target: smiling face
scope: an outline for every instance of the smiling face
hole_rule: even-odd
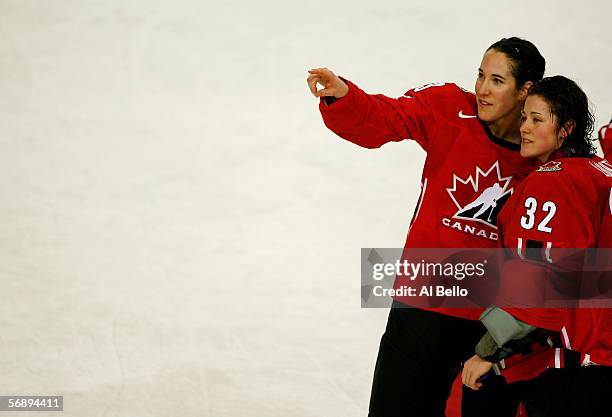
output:
[[[511,62],[507,56],[503,53],[492,49],[487,51],[484,55],[479,69],[475,86],[475,90],[477,98],[478,116],[484,123],[503,125],[509,122],[518,124],[521,104],[525,97],[529,86],[523,87],[517,90],[516,80],[512,73]]]
[[[547,161],[550,155],[560,147],[564,140],[565,130],[558,128],[556,117],[552,114],[550,106],[542,97],[536,95],[532,95],[527,98],[521,117],[521,125],[520,129],[521,137],[521,146],[520,153],[522,157],[529,158],[539,158],[543,163]]]

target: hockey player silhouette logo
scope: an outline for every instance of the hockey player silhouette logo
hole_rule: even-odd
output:
[[[496,220],[499,212],[514,190],[509,185],[512,177],[502,177],[500,170],[499,163],[497,160],[488,170],[484,171],[480,167],[476,166],[476,170],[473,175],[469,175],[465,180],[453,174],[453,186],[446,190],[458,209],[452,218],[459,219],[470,220],[486,224],[496,229]]]

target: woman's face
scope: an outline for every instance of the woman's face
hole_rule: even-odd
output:
[[[518,111],[527,92],[517,91],[516,80],[512,74],[510,61],[504,53],[494,50],[489,50],[484,55],[478,73],[475,88],[478,110],[478,117],[485,122],[495,122],[507,116],[518,117]]]
[[[543,163],[547,161],[550,155],[560,147],[563,141],[562,136],[565,132],[561,129],[558,129],[556,119],[552,113],[549,104],[542,98],[536,95],[532,95],[527,98],[522,112],[520,132],[521,136],[521,146],[520,153],[522,157],[529,158],[539,158]]]

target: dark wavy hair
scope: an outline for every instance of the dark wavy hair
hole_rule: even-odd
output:
[[[565,139],[561,147],[567,156],[580,157],[592,157],[597,153],[591,137],[594,127],[594,117],[589,105],[588,98],[581,88],[572,80],[562,76],[553,76],[544,78],[534,84],[527,95],[532,96],[539,96],[548,104],[555,119],[557,133],[564,127],[570,124],[574,125],[572,131]]]
[[[516,37],[504,38],[492,44],[486,51],[494,50],[505,54],[510,61],[511,72],[516,80],[516,86],[517,90],[521,88],[525,82],[530,81],[535,82],[541,79],[544,75],[546,62],[535,45],[529,41]]]

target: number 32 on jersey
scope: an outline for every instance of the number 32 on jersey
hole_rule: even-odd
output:
[[[526,209],[526,213],[521,218],[520,223],[523,228],[527,230],[531,230],[535,226],[536,214],[539,210],[547,215],[537,224],[537,230],[543,232],[548,233],[552,233],[552,228],[547,225],[555,215],[557,210],[555,203],[551,201],[546,201],[540,206],[537,200],[533,197],[528,197],[525,201],[524,206]]]

